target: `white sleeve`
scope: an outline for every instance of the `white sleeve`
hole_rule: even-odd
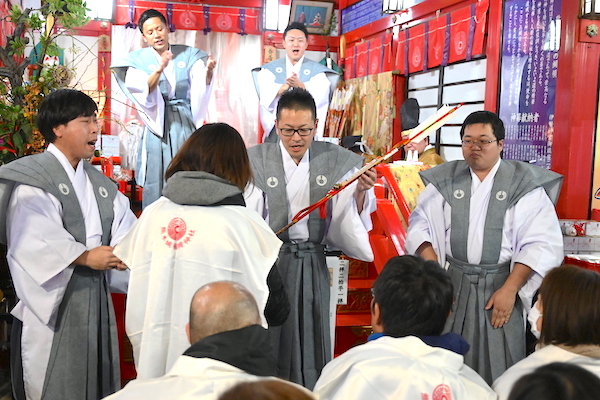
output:
[[[193,65],[190,69],[189,77],[190,81],[190,102],[194,123],[197,128],[203,125],[206,118],[208,106],[215,76],[208,87],[206,84],[207,69],[203,60],[199,59]]]
[[[510,235],[513,252],[512,263],[518,262],[528,266],[535,272],[521,289],[520,294],[526,301],[528,310],[531,306],[530,301],[534,293],[540,285],[541,281],[548,271],[560,265],[564,257],[563,248],[563,239],[557,215],[553,204],[545,192],[543,188],[538,188],[523,196],[512,208],[507,211],[507,221],[511,221],[512,229]]]
[[[136,101],[136,105],[141,112],[139,113],[142,119],[149,128],[157,135],[161,137],[164,135],[163,129],[164,125],[164,111],[165,105],[160,91],[158,87],[153,91],[149,93],[148,83],[149,75],[143,71],[130,67],[127,71],[125,81],[125,86],[132,96]]]
[[[432,184],[428,184],[419,196],[417,206],[410,216],[405,248],[407,254],[416,254],[417,249],[425,242],[431,243],[438,257],[438,261],[441,266],[445,267],[446,251],[446,233],[450,228],[449,224],[450,218],[450,207],[436,188]]]
[[[246,188],[244,192],[244,199],[246,204],[246,208],[254,211],[269,224],[268,211],[268,204],[266,200],[266,196],[264,192],[256,186],[249,184]]]
[[[276,108],[279,98],[277,94],[282,85],[275,82],[275,75],[268,70],[263,68],[257,74],[257,80],[259,89],[260,119],[265,135],[268,135],[271,130],[274,126],[276,117]]]
[[[131,210],[129,200],[124,195],[119,192],[115,198],[114,203],[114,216],[111,233],[111,241],[110,245],[114,247],[117,244],[122,241],[137,220],[136,216]],[[111,291],[121,293],[126,293],[127,290],[130,272],[129,269],[122,271],[114,269],[107,271],[107,282]]]
[[[78,242],[74,238],[63,226],[61,214],[62,207],[58,199],[43,190],[25,185],[20,185],[15,188],[10,201],[7,214],[7,224],[8,246],[7,259],[17,294],[21,302],[45,325],[49,324],[61,304],[64,293],[73,271],[72,262],[86,250],[86,246]]]
[[[307,82],[305,82],[306,89],[310,92],[314,99],[316,104],[318,123],[315,135],[315,140],[322,140],[325,127],[327,114],[329,107],[331,84],[325,73],[320,73],[313,77]]]
[[[309,81],[304,83],[306,89],[310,92],[314,99],[316,104],[317,109],[321,108],[329,105],[329,98],[330,94],[331,84],[325,73],[319,73],[311,78]],[[324,123],[326,121],[320,121]]]
[[[371,247],[368,233],[372,228],[371,213],[375,211],[376,207],[376,201],[373,188],[367,191],[363,211],[359,215],[354,195],[358,182],[355,181],[331,199],[331,216],[325,238],[324,243],[340,249],[348,256],[354,258],[365,261],[372,261],[374,256]],[[358,169],[354,168],[343,176],[340,181],[346,180]]]

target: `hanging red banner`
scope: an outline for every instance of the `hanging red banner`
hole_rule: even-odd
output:
[[[368,66],[369,46],[369,42],[363,42],[355,45],[356,55],[356,77],[365,77],[368,73]]]
[[[383,39],[383,45],[384,49],[383,54],[384,54],[383,67],[383,72],[392,71],[396,68],[394,64],[393,52],[392,43],[393,37],[393,33],[389,32],[384,34]]]
[[[261,33],[259,26],[259,22],[262,17],[260,10],[256,9],[245,9],[241,10],[234,7],[228,7],[210,6],[208,25],[212,32],[230,32],[257,35]],[[172,21],[176,29],[191,30],[199,31],[207,28],[204,16],[204,11],[203,7],[195,7],[191,8],[186,5],[174,4]],[[135,0],[134,21],[136,24],[142,12],[152,7],[167,16],[166,3],[157,3],[149,1],[143,1]],[[125,25],[131,21],[128,0],[118,0],[116,9],[115,20],[115,25]],[[240,19],[240,14],[244,15]]]
[[[369,55],[369,63],[368,74],[370,75],[377,74],[382,72],[383,46],[383,37],[381,36],[370,40]]]
[[[407,55],[406,46],[407,48],[406,35],[406,30],[404,30],[399,32],[397,45],[396,52],[396,56],[395,63],[396,67],[402,75],[407,75],[407,60],[406,62]]]
[[[409,53],[408,57],[409,63],[409,73],[417,72],[423,70],[424,63],[425,49],[425,24],[421,24],[416,26],[409,29]]]
[[[428,58],[427,67],[430,68],[436,67],[440,65],[442,60],[444,47],[445,43],[446,19],[444,16],[440,16],[428,22],[429,27],[428,36]]]
[[[450,38],[449,59],[449,63],[465,60],[467,57],[467,50],[469,42],[469,31],[471,19],[471,10],[469,6],[458,10],[451,13]]]
[[[355,47],[348,47],[346,50],[344,78],[346,80],[351,79],[355,77],[355,54],[354,56],[355,51]]]
[[[481,0],[476,3],[475,18],[475,30],[474,34],[472,54],[475,55],[480,55],[484,53],[484,48],[483,48],[486,25],[487,13],[489,6],[489,0]]]

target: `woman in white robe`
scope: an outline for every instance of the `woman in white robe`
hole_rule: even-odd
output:
[[[190,302],[195,291],[200,287],[213,281],[228,280],[242,284],[254,295],[260,308],[265,309],[270,292],[266,280],[277,257],[281,242],[258,214],[246,208],[242,193],[252,176],[244,142],[238,132],[227,124],[207,124],[194,132],[174,158],[166,172],[167,183],[162,197],[146,209],[130,233],[114,251],[131,268],[126,317],[126,331],[132,343],[138,377],[149,378],[163,376],[189,345],[185,332]]]
[[[564,265],[549,272],[542,283],[537,303],[532,309],[529,320],[532,325],[532,332],[539,335],[539,349],[510,368],[494,382],[493,389],[498,393],[500,400],[507,399],[514,384],[521,377],[534,371],[537,367],[554,362],[563,362],[575,364],[586,369],[600,377],[600,306],[600,273],[569,265]]]

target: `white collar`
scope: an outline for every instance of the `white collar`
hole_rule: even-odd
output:
[[[479,184],[483,183],[490,180],[493,180],[499,168],[499,167],[502,160],[501,157],[486,176],[483,181],[481,181],[474,171],[469,167],[471,174],[472,178],[473,186],[479,186]]]
[[[299,166],[302,164],[309,163],[310,157],[309,158],[310,145],[309,147],[298,164],[297,165],[295,161],[284,146],[281,140],[279,140],[279,145],[281,150],[283,163],[286,170],[288,166],[292,167],[292,163],[294,167]]]
[[[51,153],[56,157],[71,180],[72,182],[74,179],[76,170],[79,171],[79,169],[84,167],[80,159],[78,163],[76,168],[74,169],[68,159],[60,149],[51,142],[46,150]]]
[[[296,72],[299,77],[300,73],[300,72],[303,61],[305,56],[303,55],[294,66],[286,53],[286,67],[287,75],[291,77],[291,72]]]

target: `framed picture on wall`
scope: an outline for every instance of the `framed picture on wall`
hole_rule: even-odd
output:
[[[315,1],[293,0],[292,3],[290,17],[290,22],[299,22],[305,25],[309,33],[316,34],[325,34],[328,32],[332,14],[334,3],[330,2]]]

